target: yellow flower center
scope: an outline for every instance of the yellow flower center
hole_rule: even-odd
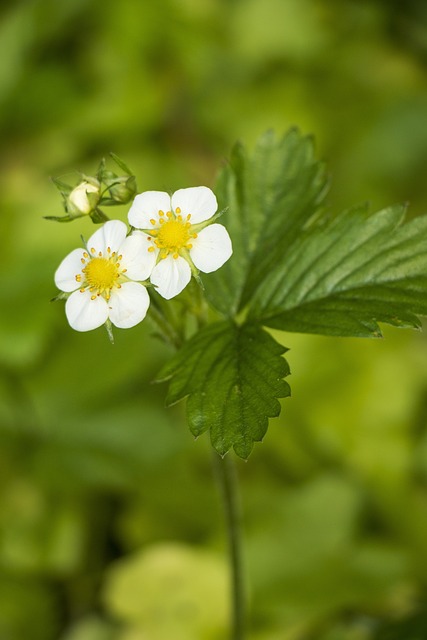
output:
[[[122,259],[122,255],[118,255],[108,247],[106,252],[109,257],[104,257],[101,251],[96,257],[94,248],[90,249],[91,256],[88,252],[84,252],[81,261],[83,264],[82,273],[75,276],[77,282],[83,286],[80,290],[83,294],[88,288],[93,295],[91,296],[92,300],[101,295],[108,301],[110,299],[112,287],[121,288],[120,280],[126,279],[125,272],[128,270],[120,268],[120,262]]]
[[[159,255],[160,259],[166,258],[169,254],[173,254],[173,258],[177,259],[181,249],[192,249],[191,239],[197,238],[197,233],[192,232],[190,220],[191,214],[187,215],[185,221],[182,216],[180,208],[177,207],[174,215],[170,210],[166,214],[162,211],[159,211],[159,218],[157,224],[155,219],[149,220],[153,226],[160,225],[153,229],[148,237],[149,241],[154,242],[148,249],[149,252],[155,251],[155,245],[160,251]]]
[[[157,239],[157,244],[159,248],[168,250],[166,252],[176,252],[187,245],[190,236],[188,231],[190,224],[177,220],[169,220],[162,225],[158,232]]]
[[[95,257],[90,260],[84,271],[89,288],[97,291],[101,293],[112,288],[118,276],[118,263],[103,257]]]

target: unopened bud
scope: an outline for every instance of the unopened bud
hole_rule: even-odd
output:
[[[112,177],[104,177],[104,181],[111,197],[117,204],[126,204],[131,201],[135,197],[137,190],[136,180],[134,176],[114,176]]]
[[[89,214],[96,208],[100,198],[100,185],[95,179],[93,183],[86,181],[82,182],[72,190],[68,197],[67,208],[71,214]]]

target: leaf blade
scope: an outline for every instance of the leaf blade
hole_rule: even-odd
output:
[[[187,413],[190,430],[196,437],[209,430],[213,447],[223,456],[232,446],[239,457],[247,458],[252,450],[254,442],[262,440],[267,430],[269,418],[278,416],[281,408],[278,398],[290,395],[289,384],[283,379],[290,373],[288,364],[282,356],[286,349],[275,341],[271,335],[258,326],[250,324],[238,326],[230,321],[212,324],[198,332],[159,373],[159,381],[169,379],[170,383],[166,402],[172,404],[187,397]]]
[[[312,139],[301,135],[296,129],[292,129],[277,141],[273,132],[269,131],[260,138],[251,156],[239,143],[234,147],[229,164],[225,165],[218,179],[216,192],[220,208],[226,208],[227,212],[222,221],[229,231],[233,244],[233,256],[220,270],[203,278],[207,295],[214,307],[230,318],[244,308],[254,291],[258,288],[278,257],[286,253],[303,228],[319,213],[328,186],[323,165],[315,159]]]
[[[331,222],[310,229],[294,245],[286,260],[278,263],[252,301],[249,317],[267,326],[283,330],[341,336],[376,337],[382,335],[377,322],[383,322],[402,327],[420,328],[419,315],[427,315],[427,215],[404,223],[405,207],[397,205],[369,215],[366,207],[343,213]]]

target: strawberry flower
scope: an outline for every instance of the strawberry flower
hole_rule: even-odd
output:
[[[91,236],[87,243],[87,248],[75,249],[61,262],[55,274],[55,284],[63,292],[70,293],[66,301],[65,309],[68,322],[73,329],[82,332],[94,329],[109,321],[118,328],[130,328],[143,320],[149,307],[149,296],[145,287],[139,282],[148,278],[155,263],[155,257],[146,250],[146,239],[143,233],[135,233],[127,237],[127,225],[121,221],[113,220],[106,223]]]
[[[177,190],[171,197],[167,192],[155,191],[146,191],[136,196],[128,214],[129,224],[145,234],[145,253],[154,257],[154,267],[151,273],[151,282],[165,299],[169,299],[179,294],[190,281],[192,274],[197,275],[199,271],[210,273],[221,267],[232,256],[232,244],[228,233],[224,226],[214,222],[218,205],[214,194],[208,187],[201,186]]]

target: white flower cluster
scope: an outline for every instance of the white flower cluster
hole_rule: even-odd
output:
[[[150,301],[145,285],[149,280],[161,296],[169,300],[179,294],[191,280],[192,274],[213,272],[222,266],[232,255],[232,244],[225,226],[215,223],[213,218],[217,210],[217,201],[213,192],[207,187],[201,186],[177,190],[171,197],[167,192],[147,191],[136,196],[128,214],[129,223],[133,229],[129,236],[126,224],[116,220],[107,222],[90,237],[85,248],[73,250],[61,263],[55,274],[55,283],[60,290],[68,294],[65,308],[68,321],[72,328],[78,331],[88,331],[103,325],[108,319],[118,328],[130,328],[142,321],[147,313]]]

